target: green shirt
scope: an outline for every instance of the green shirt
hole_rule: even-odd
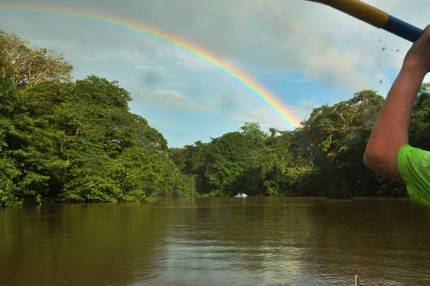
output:
[[[397,166],[400,174],[406,186],[410,199],[417,203],[430,206],[430,152],[417,148],[415,148],[409,145],[403,145],[399,150],[397,156]]]

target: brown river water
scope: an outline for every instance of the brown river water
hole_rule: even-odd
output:
[[[153,203],[141,204],[116,204],[64,205],[60,204],[38,207],[24,207],[0,209],[0,285],[177,285],[319,285],[354,285],[354,275],[359,274],[364,286],[372,282],[383,281],[390,285],[430,285],[430,208],[415,205],[406,200],[374,199],[337,200],[314,198],[250,198],[244,199],[163,199]]]

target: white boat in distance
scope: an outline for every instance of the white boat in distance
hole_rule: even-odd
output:
[[[246,198],[249,196],[247,194],[243,193],[237,193],[235,196],[235,198]]]

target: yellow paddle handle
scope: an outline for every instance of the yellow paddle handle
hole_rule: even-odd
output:
[[[320,2],[342,11],[348,14],[366,22],[377,27],[382,28],[388,23],[390,15],[387,13],[375,7],[358,0],[321,0],[317,1]]]

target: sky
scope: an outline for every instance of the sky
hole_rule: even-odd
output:
[[[169,147],[179,147],[199,141],[206,142],[227,132],[236,131],[246,122],[258,122],[264,131],[274,127],[280,130],[293,130],[295,126],[260,98],[203,58],[162,40],[110,23],[57,13],[45,13],[42,8],[54,5],[62,9],[78,9],[88,14],[95,13],[117,17],[152,27],[175,36],[203,49],[250,78],[272,94],[300,120],[306,120],[313,108],[351,98],[355,92],[365,89],[372,89],[385,96],[401,65],[404,56],[411,44],[404,40],[323,5],[301,0],[59,0],[0,0],[0,29],[14,33],[27,40],[31,46],[47,48],[65,56],[74,67],[73,75],[75,79],[82,79],[90,75],[98,75],[118,82],[120,86],[128,90],[132,98],[129,110],[146,118],[151,126],[160,131],[169,143]],[[421,28],[428,24],[427,17],[430,13],[430,3],[426,0],[368,0],[367,2]],[[4,4],[19,4],[23,7],[40,7],[39,13],[32,9],[6,9]]]

